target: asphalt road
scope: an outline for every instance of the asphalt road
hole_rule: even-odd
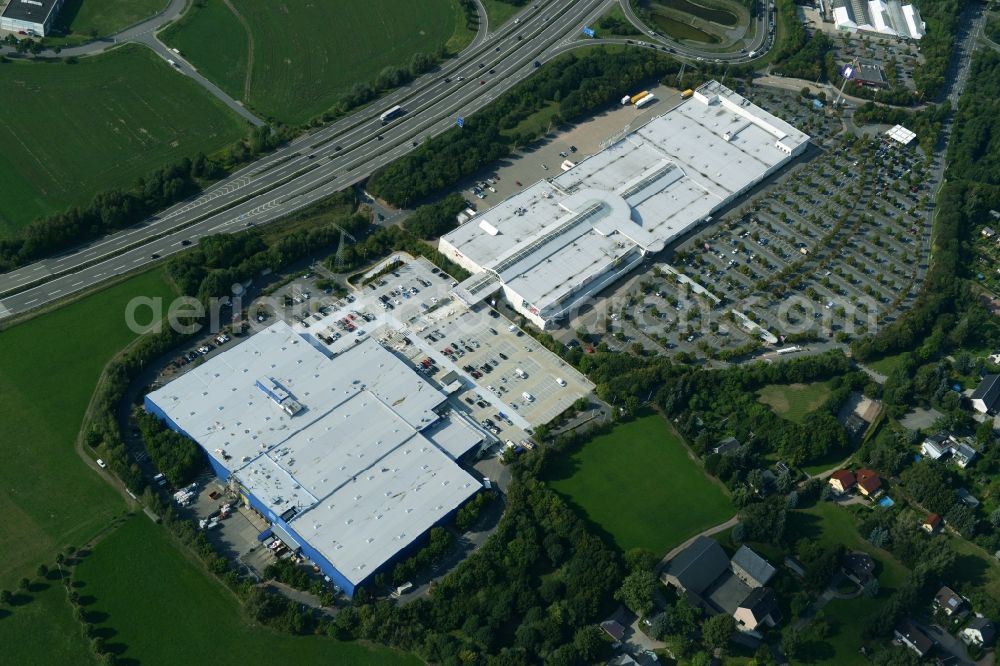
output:
[[[297,139],[219,182],[192,199],[180,203],[135,226],[51,258],[0,275],[0,319],[38,307],[121,274],[128,273],[185,248],[205,235],[232,232],[278,219],[365,179],[375,170],[398,159],[422,141],[452,128],[458,116],[467,116],[488,104],[535,71],[534,62],[544,62],[570,50],[606,40],[579,41],[578,34],[618,0],[552,0],[530,6],[491,35],[484,29],[457,58],[351,116]],[[398,103],[407,113],[383,127],[378,116]],[[158,50],[165,48],[138,25],[134,37]]]
[[[658,44],[668,46],[675,54],[690,60],[719,61],[727,63],[745,63],[761,57],[767,53],[772,43],[772,36],[768,31],[769,22],[773,16],[770,7],[770,2],[762,0],[763,9],[756,19],[756,28],[752,42],[746,49],[747,53],[738,52],[732,53],[723,53],[706,49],[701,49],[658,33],[647,26],[635,13],[629,0],[619,0],[619,4],[623,12],[630,22],[648,38]],[[750,58],[749,52],[754,52],[754,58]]]

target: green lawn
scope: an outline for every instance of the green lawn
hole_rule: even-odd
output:
[[[79,459],[73,445],[102,367],[135,336],[126,328],[123,313],[128,299],[139,295],[168,298],[173,294],[162,280],[160,271],[151,271],[106,289],[67,306],[0,332],[0,421],[3,425],[3,444],[0,449],[0,539],[4,545],[0,565],[0,587],[10,588],[20,576],[29,575],[39,563],[52,563],[56,550],[66,545],[80,545],[94,535],[125,507],[117,494]]]
[[[965,539],[954,537],[949,537],[948,542],[958,555],[958,559],[956,567],[956,577],[952,584],[966,596],[973,588],[979,588],[985,595],[994,598],[1000,598],[1000,562]]]
[[[363,666],[390,664],[421,664],[417,658],[386,649],[376,649],[354,642],[343,642],[320,636],[298,637],[276,633],[244,619],[234,594],[179,551],[163,528],[155,525],[142,514],[136,514],[114,533],[101,541],[90,555],[78,566],[76,578],[84,584],[78,591],[85,600],[93,596],[93,602],[87,609],[101,619],[96,624],[110,633],[109,647],[131,663],[156,664],[235,664],[272,661],[278,664],[349,664]]]
[[[833,663],[863,666],[869,663],[858,651],[863,644],[862,635],[864,627],[880,612],[882,604],[907,577],[907,568],[886,551],[877,548],[862,538],[856,528],[856,519],[849,510],[828,502],[820,502],[810,508],[789,513],[789,529],[796,538],[810,538],[830,546],[842,545],[850,551],[865,551],[876,560],[880,589],[878,596],[873,599],[863,596],[850,600],[833,600],[824,609],[830,621],[831,635],[821,644],[808,646],[808,652],[812,653],[811,663]]]
[[[45,38],[46,45],[55,46],[66,46],[91,41],[96,38],[111,35],[142,21],[162,11],[168,5],[168,0],[66,0],[58,13],[53,34]]]
[[[127,186],[149,171],[202,151],[208,154],[236,140],[244,133],[243,121],[188,77],[178,73],[147,48],[130,44],[105,55],[81,59],[77,64],[22,62],[0,65],[0,174],[0,239],[37,217],[90,201],[95,193],[116,186]]]
[[[526,7],[518,6],[499,0],[482,0],[487,13],[489,28],[491,32],[499,28],[513,16]]]
[[[454,52],[468,44],[473,34],[466,26],[465,16],[457,0],[369,0],[363,3],[350,0],[288,0],[278,3],[262,0],[232,0],[239,18],[218,1],[192,7],[188,16],[160,35],[235,99],[240,99],[262,114],[289,123],[303,123],[329,110],[354,83],[371,82],[386,65],[407,66],[414,52],[433,53],[442,46]]]
[[[903,354],[888,356],[878,360],[864,364],[878,373],[886,376],[892,373],[896,369],[902,365],[903,358]]]
[[[827,400],[831,393],[829,382],[815,382],[807,384],[768,385],[758,391],[758,400],[769,406],[780,416],[796,423],[802,423],[805,416],[819,407]]]
[[[659,415],[649,415],[618,426],[610,434],[599,436],[556,464],[548,476],[552,486],[580,509],[589,520],[607,533],[622,551],[642,546],[662,555],[699,531],[724,522],[735,514],[727,496],[688,456],[685,447]]]
[[[63,585],[57,581],[46,581],[42,590],[36,584],[28,594],[19,593],[18,604],[12,607],[0,607],[0,643],[3,647],[3,662],[20,666],[48,666],[65,665],[83,666],[95,663],[87,641],[83,636],[80,626],[73,617]]]

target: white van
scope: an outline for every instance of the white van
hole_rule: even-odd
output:
[[[522,392],[522,397],[525,401],[530,403],[534,401],[534,398],[530,393],[526,392]]]
[[[527,373],[521,368],[515,368],[515,373],[518,377],[523,379],[527,377]]]

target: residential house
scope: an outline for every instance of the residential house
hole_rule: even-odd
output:
[[[965,488],[961,488],[955,492],[957,500],[970,508],[975,509],[980,506],[980,501],[975,497]]]
[[[940,433],[929,437],[924,440],[921,446],[920,454],[933,460],[938,460],[947,455],[950,455],[949,439],[947,435]]]
[[[858,551],[845,554],[842,560],[842,571],[849,579],[859,585],[866,585],[874,578],[875,566],[875,562],[871,556],[863,552]]]
[[[702,535],[697,538],[670,561],[661,576],[661,580],[666,584],[674,587],[680,591],[700,595],[723,573],[729,568],[729,560],[721,546],[711,538]]]
[[[1000,375],[986,375],[971,396],[971,402],[974,409],[979,412],[984,414],[995,415],[1000,411]]]
[[[984,226],[981,231],[981,235],[986,238],[992,238],[995,236],[995,232],[990,226]]]
[[[730,568],[736,576],[751,588],[759,588],[765,586],[774,575],[776,570],[770,563],[744,544],[736,552],[730,562]]]
[[[873,499],[882,494],[882,481],[878,473],[873,470],[866,468],[856,470],[855,475],[859,492],[865,496]]]
[[[929,534],[934,534],[940,529],[942,522],[942,517],[936,513],[930,513],[925,519],[921,525],[921,529],[922,529]]]
[[[835,492],[839,494],[845,494],[854,488],[856,484],[856,478],[853,473],[845,469],[834,471],[829,478],[828,482]]]
[[[939,433],[925,439],[921,446],[921,454],[933,460],[938,460],[948,457],[963,469],[974,460],[978,453],[966,442],[960,440],[953,435]]]
[[[741,603],[733,614],[738,630],[746,632],[756,631],[761,624],[773,628],[781,620],[781,616],[776,597],[770,588],[759,587],[754,589],[746,599]]]
[[[740,445],[739,441],[732,437],[729,437],[718,442],[710,451],[712,454],[727,455],[732,455],[739,449]]]
[[[934,645],[932,641],[926,634],[913,624],[911,620],[907,619],[895,627],[894,634],[894,638],[915,652],[919,657],[923,658],[930,652]]]
[[[963,442],[960,442],[952,448],[952,460],[963,469],[973,462],[977,455],[977,451],[967,444]]]
[[[932,604],[935,611],[939,610],[949,617],[962,610],[964,603],[964,599],[952,589],[946,586],[942,586],[935,596]]]
[[[623,639],[625,634],[625,627],[615,620],[608,620],[600,623],[600,628],[615,641],[620,643]]]
[[[994,623],[987,618],[981,617],[974,617],[960,633],[961,639],[968,644],[972,644],[983,647],[989,647],[993,645],[996,637],[996,631]]]

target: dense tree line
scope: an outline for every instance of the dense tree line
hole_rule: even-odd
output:
[[[457,226],[457,214],[466,208],[462,193],[452,193],[437,202],[419,207],[414,213],[403,222],[404,229],[420,238],[429,239],[443,235]]]
[[[248,281],[266,270],[274,271],[331,247],[339,242],[342,229],[350,234],[361,234],[369,225],[369,219],[358,212],[354,189],[348,189],[336,194],[290,220],[291,231],[277,233],[264,229],[253,229],[235,234],[220,234],[203,237],[196,248],[176,256],[169,261],[166,268],[167,274],[184,294],[206,301],[210,298],[230,295],[233,283]]]
[[[219,157],[208,157],[200,153],[194,159],[184,158],[174,164],[157,169],[139,179],[130,188],[115,188],[98,193],[88,205],[73,207],[63,212],[33,221],[11,239],[0,239],[0,272],[5,272],[60,251],[66,250],[109,233],[137,224],[149,216],[198,192],[203,184],[219,179],[231,168],[273,149],[288,138],[287,131],[281,128],[263,127],[250,129],[247,136],[234,144]]]
[[[170,429],[157,417],[138,408],[134,413],[146,450],[158,469],[173,487],[177,488],[188,484],[207,468],[207,462],[202,449],[193,441],[187,437]]]
[[[515,130],[524,119],[549,104],[558,103],[559,112],[552,118],[554,123],[573,121],[619,99],[623,91],[677,70],[678,63],[650,50],[609,51],[601,46],[581,54],[567,54],[550,63],[484,109],[466,119],[464,127],[452,129],[422,144],[420,148],[372,175],[367,190],[395,205],[408,206],[475,173],[538,137]]]
[[[774,67],[776,71],[780,71],[782,76],[823,81],[837,81],[838,67],[832,52],[834,43],[825,33],[817,31],[809,37],[801,21],[794,19],[795,27],[790,32],[795,33],[800,31],[806,36],[799,47],[795,50],[781,49],[776,57]],[[797,36],[794,43],[800,43]]]
[[[954,46],[960,24],[960,19],[968,0],[923,0],[916,3],[927,28],[926,33],[920,41],[920,50],[923,60],[914,69],[913,78],[917,91],[927,99],[934,99],[943,91]]]

